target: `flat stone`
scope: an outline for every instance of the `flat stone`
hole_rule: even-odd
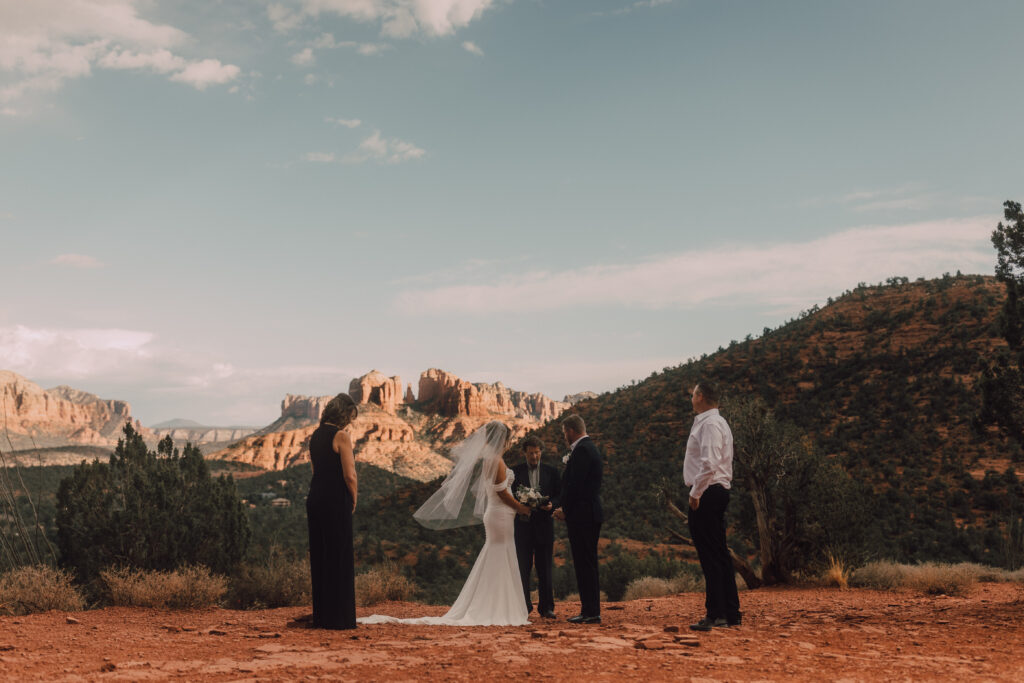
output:
[[[69,617],[66,618],[66,623],[72,625],[76,625],[80,624],[80,621],[75,618],[69,616]]]
[[[667,633],[677,633],[681,631],[680,626],[676,625],[669,625],[664,627],[663,631]]]

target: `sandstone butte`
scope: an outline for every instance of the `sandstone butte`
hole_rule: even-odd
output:
[[[18,374],[8,371],[0,371],[0,416],[6,427],[5,446],[15,450],[55,448],[75,445],[109,447],[115,446],[126,421],[131,421],[145,438],[155,441],[156,436],[132,418],[130,405],[123,401],[102,399],[92,394],[65,386],[60,386],[46,390]]]
[[[419,481],[428,481],[447,473],[451,462],[444,456],[453,444],[494,418],[506,423],[517,438],[543,423],[556,418],[569,407],[571,403],[555,401],[542,394],[511,390],[501,383],[471,383],[443,370],[429,369],[419,376],[419,398],[414,397],[411,384],[402,394],[403,381],[397,376],[389,377],[375,370],[353,380],[348,391],[360,406],[360,414],[350,428],[358,460]],[[308,461],[308,441],[330,396],[313,397],[288,394],[281,403],[281,418],[262,430],[210,455],[211,458],[249,463],[265,469],[276,470]]]

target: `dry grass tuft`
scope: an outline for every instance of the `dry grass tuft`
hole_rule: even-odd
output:
[[[887,561],[875,561],[867,564],[853,571],[850,578],[850,585],[857,587],[881,590],[890,590],[905,585],[906,570],[909,566]]]
[[[977,581],[972,571],[955,565],[928,563],[910,567],[907,579],[908,586],[930,595],[965,595],[968,591]]]
[[[355,589],[357,606],[362,607],[372,606],[387,601],[410,601],[418,590],[415,584],[403,575],[395,564],[386,563],[374,567],[360,574],[355,577]]]
[[[842,590],[848,589],[851,576],[851,570],[842,560],[832,555],[828,555],[828,564],[822,576],[823,582],[829,586],[835,586]]]
[[[227,578],[212,574],[206,567],[194,566],[166,572],[115,568],[103,570],[100,575],[108,590],[112,605],[181,609],[210,607],[218,604],[227,591]]]
[[[232,579],[231,584],[229,602],[233,608],[259,609],[306,605],[311,604],[311,577],[308,558],[293,560],[273,552],[264,564],[245,564]]]
[[[42,565],[34,565],[12,570],[0,576],[0,615],[10,615],[17,616],[52,610],[77,611],[84,609],[85,602],[81,594],[73,584],[71,575],[65,571]]]

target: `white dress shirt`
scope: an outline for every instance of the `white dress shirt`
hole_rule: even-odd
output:
[[[538,465],[534,466],[527,464],[528,468],[528,477],[531,488],[539,491],[540,487],[539,477],[540,467],[539,462]]]
[[[727,422],[720,414],[718,409],[710,409],[696,416],[690,432],[685,453],[683,476],[685,484],[691,487],[689,496],[699,500],[708,487],[717,483],[727,489],[731,488],[733,452],[733,436]]]
[[[569,449],[570,455],[574,451],[577,446],[582,440],[589,435],[585,434],[581,436],[570,445]]]

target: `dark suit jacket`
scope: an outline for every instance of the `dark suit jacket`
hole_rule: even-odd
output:
[[[589,437],[584,437],[572,452],[563,474],[561,489],[561,507],[565,515],[567,524],[581,523],[592,524],[601,524],[604,519],[600,496],[603,466],[602,458],[595,444]]]
[[[555,468],[542,462],[540,466],[539,489],[541,494],[548,496],[554,506],[558,506],[558,501],[561,483],[559,475]],[[530,487],[528,464],[524,462],[512,467],[515,478],[512,488],[514,496],[520,487]],[[534,510],[531,514],[530,523],[550,523],[552,513],[540,510]],[[516,523],[526,523],[517,516]]]

